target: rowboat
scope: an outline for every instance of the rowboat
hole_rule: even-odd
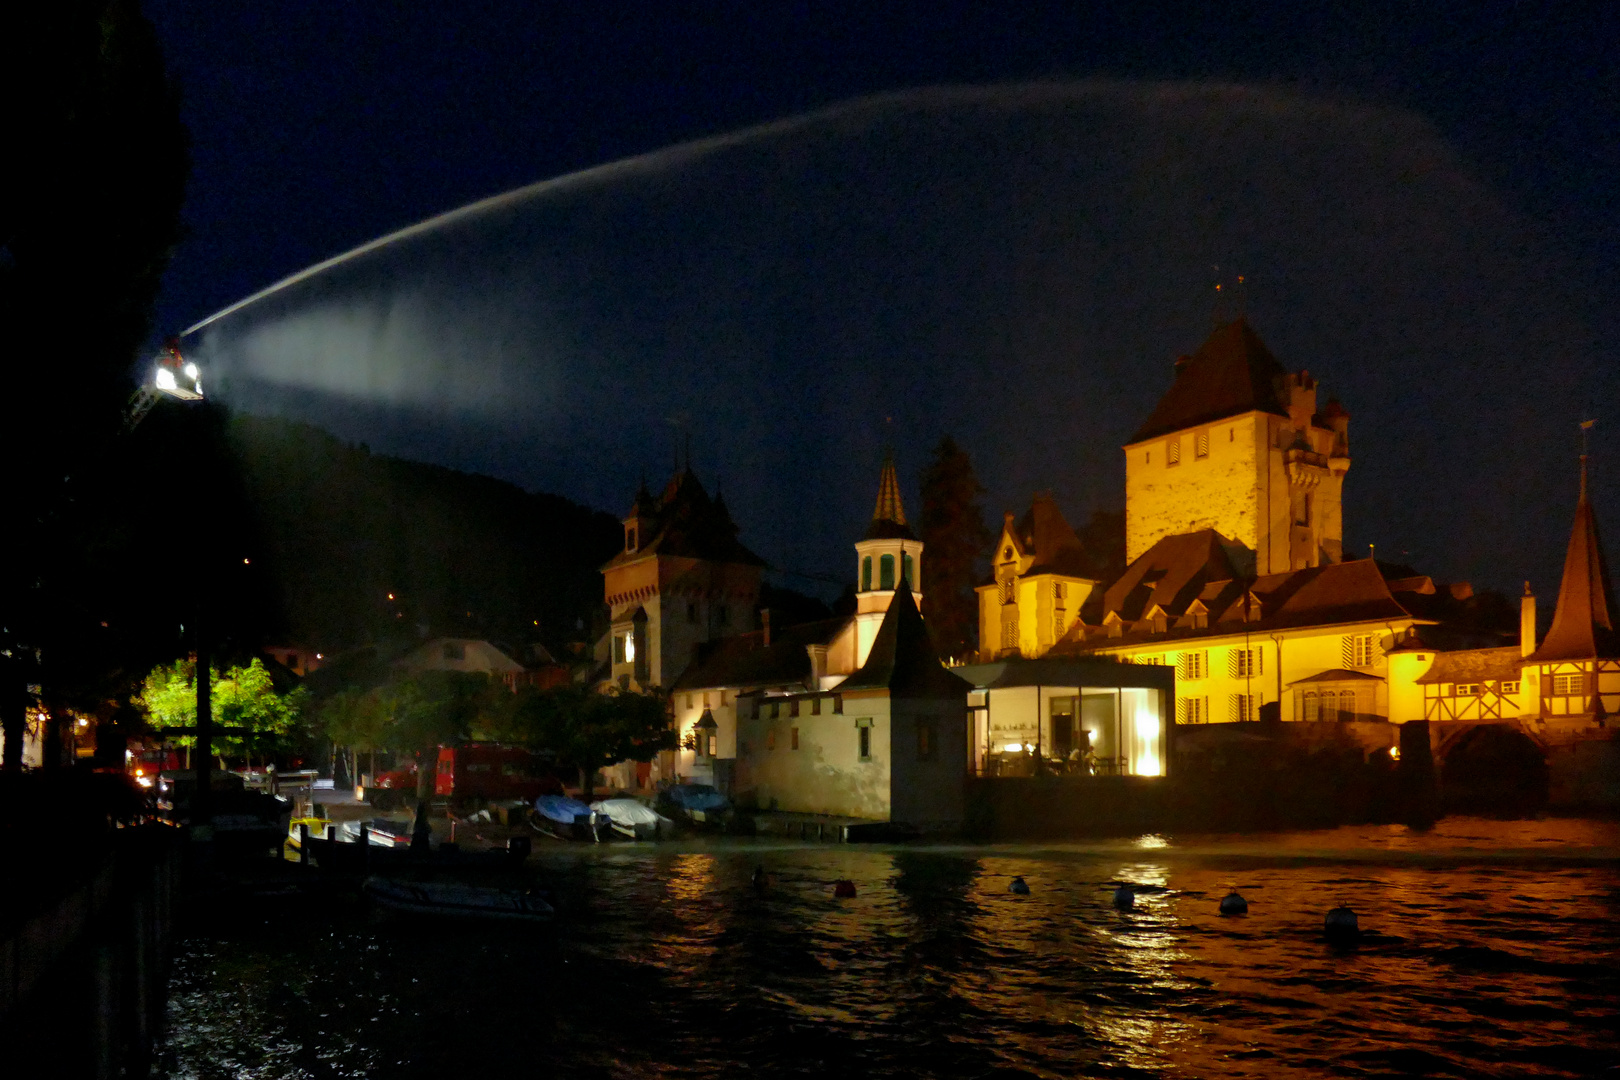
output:
[[[412,882],[372,876],[365,879],[362,886],[364,893],[378,904],[391,910],[407,914],[537,922],[550,920],[556,912],[542,897],[510,890],[482,887],[456,882]]]

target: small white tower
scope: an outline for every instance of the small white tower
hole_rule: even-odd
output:
[[[921,559],[924,546],[906,524],[893,458],[886,455],[880,478],[880,484],[874,516],[862,540],[854,544],[857,554],[856,667],[864,665],[899,581],[904,578],[920,607],[922,599]]]

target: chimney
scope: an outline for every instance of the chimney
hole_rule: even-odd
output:
[[[762,628],[762,642],[764,647],[769,647],[771,644],[771,625],[770,610],[767,608],[760,608],[760,616]]]
[[[811,666],[811,691],[817,691],[821,689],[822,680],[827,674],[828,645],[819,643],[806,646]]]
[[[1526,580],[1521,603],[1520,637],[1521,657],[1529,657],[1536,649],[1536,600],[1531,590],[1530,583]]]

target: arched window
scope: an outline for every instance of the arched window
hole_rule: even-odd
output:
[[[1356,693],[1352,690],[1343,690],[1339,696],[1339,719],[1346,721],[1354,720],[1357,712]]]
[[[880,590],[892,590],[895,586],[895,563],[893,554],[885,554],[880,557]]]
[[[912,556],[908,553],[902,553],[902,578],[907,581],[908,585],[914,590],[916,585],[914,572],[914,568]]]
[[[861,587],[861,591],[871,591],[872,585],[872,560],[870,556],[865,556],[862,561]]]

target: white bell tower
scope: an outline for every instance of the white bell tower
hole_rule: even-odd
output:
[[[881,473],[879,491],[873,518],[862,539],[855,544],[857,558],[856,668],[864,665],[900,580],[906,580],[915,600],[920,604],[923,597],[921,571],[923,544],[906,524],[895,468],[891,457],[886,455]]]

